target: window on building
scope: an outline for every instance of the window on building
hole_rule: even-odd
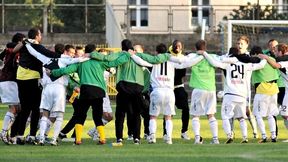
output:
[[[206,19],[206,26],[208,26],[209,21],[210,9],[211,8],[207,7],[210,3],[210,0],[192,0],[192,6],[196,6],[198,7],[193,7],[191,12],[192,16],[192,22],[191,20],[192,26],[197,26],[203,22],[199,22],[199,20]],[[201,16],[201,18],[198,17]],[[206,4],[206,8],[205,6]]]
[[[148,0],[129,0],[130,16],[130,25],[136,27],[144,27],[148,26]]]
[[[203,5],[209,5],[210,4],[210,0],[192,0],[192,5],[198,5],[198,3],[201,3]]]
[[[129,5],[136,5],[136,0],[129,0]]]
[[[209,5],[211,3],[209,1],[211,0],[202,0],[202,4],[205,5]]]
[[[283,0],[283,4],[279,4],[282,5],[283,5],[283,12],[288,13],[288,5],[287,7],[288,3],[288,0]]]

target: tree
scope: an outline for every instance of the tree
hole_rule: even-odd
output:
[[[274,6],[267,5],[263,10],[258,4],[254,4],[252,5],[249,1],[246,6],[240,6],[238,10],[236,9],[233,10],[229,15],[230,17],[225,16],[224,15],[223,20],[229,20],[227,19],[236,20],[281,20],[288,19],[288,17],[287,13],[279,13],[278,9]]]
[[[73,7],[58,7],[53,9],[53,14],[63,23],[63,27],[62,25],[53,25],[53,31],[55,32],[68,33],[81,33],[85,32],[85,7],[83,6],[75,6]],[[99,4],[99,6],[97,5],[93,6],[89,6],[87,14],[88,18],[87,22],[88,32],[103,32],[105,27],[105,7],[103,4],[103,0],[87,0],[88,4]],[[85,0],[58,0],[57,3],[60,4],[85,4]]]
[[[5,31],[22,31],[30,29],[32,26],[42,28],[43,26],[43,14],[46,10],[48,12],[47,16],[48,20],[48,28],[53,27],[53,32],[74,33],[81,33],[85,32],[85,4],[85,0],[21,0],[4,0],[5,4],[19,4],[19,6],[13,5],[5,7]],[[105,6],[103,0],[87,0],[88,5],[89,5],[87,14],[88,16],[87,24],[88,28],[88,32],[101,32],[105,31]],[[65,4],[75,4],[75,6],[68,6]],[[52,31],[49,28],[48,31]],[[25,6],[22,5],[25,4]]]

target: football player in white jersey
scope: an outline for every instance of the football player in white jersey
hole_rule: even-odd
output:
[[[284,126],[285,124],[286,129],[288,129],[288,109],[287,111],[288,103],[288,76],[287,72],[288,68],[288,61],[281,61],[277,62],[279,59],[275,61],[276,60],[273,60],[269,57],[266,55],[262,54],[258,55],[262,58],[266,59],[268,62],[272,67],[280,69],[280,73],[285,85],[285,93],[284,98],[282,104],[279,109],[279,112],[282,117],[284,121]],[[285,44],[281,44],[283,43],[279,44],[276,47],[275,53],[278,58],[284,55],[288,55],[288,46]],[[288,140],[286,140],[282,142],[288,142]]]
[[[175,97],[173,89],[174,89],[174,68],[181,68],[181,65],[168,61],[163,63],[154,65],[153,66],[151,74],[151,86],[153,90],[150,95],[150,108],[149,112],[150,116],[149,128],[150,134],[149,139],[149,143],[156,143],[156,132],[157,126],[156,119],[159,114],[163,114],[166,122],[165,126],[167,134],[165,141],[168,144],[172,144],[172,131],[173,129],[172,116],[175,115]],[[167,51],[167,47],[163,44],[159,44],[156,48],[157,53],[164,53]],[[197,63],[203,59],[203,57],[199,56],[193,60],[194,64]]]
[[[232,118],[238,119],[239,120],[243,139],[241,143],[248,143],[247,130],[247,125],[245,120],[246,116],[246,99],[249,94],[250,81],[251,75],[251,71],[260,69],[264,67],[267,61],[263,60],[257,64],[247,63],[243,63],[239,61],[235,63],[223,63],[218,61],[214,59],[205,52],[204,51],[203,55],[213,66],[221,68],[226,70],[226,75],[224,85],[224,91],[225,95],[224,95],[222,104],[221,113],[223,125],[224,132],[226,133],[228,139],[225,143],[229,143],[233,142],[231,127],[229,120]],[[231,48],[230,51],[236,51],[233,55],[238,54],[237,48]]]
[[[54,125],[54,132],[52,140],[50,145],[58,145],[57,140],[59,134],[61,130],[66,104],[66,87],[68,84],[68,80],[67,76],[63,76],[58,78],[49,79],[48,75],[46,81],[43,86],[42,94],[41,98],[40,109],[43,109],[43,114],[40,120],[39,138],[39,144],[44,145],[45,136],[44,135],[47,128],[47,122],[48,118],[52,119],[51,121],[55,122]],[[41,54],[34,49],[29,43],[25,45],[30,53],[45,65],[51,66],[48,68],[58,68],[67,66],[67,65],[88,60],[88,58],[84,58],[80,57],[76,58],[72,58],[75,53],[75,48],[70,45],[66,45],[65,51],[58,60],[53,60]],[[52,67],[52,64],[54,64],[55,67]],[[44,76],[48,74],[43,73]]]

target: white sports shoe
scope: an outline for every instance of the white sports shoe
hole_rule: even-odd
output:
[[[288,139],[286,140],[281,141],[287,143],[288,141]]]
[[[150,134],[150,136],[148,138],[148,142],[149,144],[153,144],[156,143],[156,139],[155,134]]]
[[[172,138],[167,136],[167,138],[165,142],[168,144],[172,144]]]
[[[65,138],[60,141],[62,142],[75,142],[75,138]]]
[[[95,132],[95,133],[92,139],[94,141],[99,141],[99,137],[98,132]]]
[[[145,133],[143,137],[146,141],[147,139],[148,141],[149,135]]]
[[[14,137],[10,138],[10,140],[11,144],[16,145],[17,143],[17,138],[15,137]]]
[[[58,146],[58,142],[55,140],[53,140],[49,143],[53,146]]]
[[[90,129],[87,133],[87,135],[91,137],[92,138],[93,138],[95,133],[96,133],[96,129],[94,128]]]
[[[213,138],[210,144],[220,144],[219,140],[217,139],[219,138]]]
[[[166,141],[167,141],[167,137],[168,139],[167,134],[164,134],[163,136],[163,140]]]
[[[187,132],[187,131],[183,133],[181,133],[181,138],[185,140],[190,140],[190,138]]]
[[[203,144],[203,138],[201,136],[197,135],[196,137],[195,135],[195,140],[194,144]]]
[[[0,137],[5,144],[10,145],[11,144],[7,136],[7,132],[6,131],[2,131],[0,134]]]
[[[130,141],[134,140],[133,135],[129,135],[127,139],[129,141]]]
[[[44,146],[45,142],[45,137],[43,137],[39,136],[38,139],[39,137],[39,142],[37,143],[41,146]]]

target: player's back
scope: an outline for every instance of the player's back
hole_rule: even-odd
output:
[[[250,87],[250,80],[252,72],[251,69],[252,64],[251,63],[247,63],[237,62],[238,63],[228,65],[226,68],[226,78],[224,88],[225,94],[232,94],[241,96],[245,98],[248,96],[248,87]]]
[[[174,87],[174,77],[175,73],[174,68],[174,63],[169,61],[159,64],[157,64],[153,65],[153,66],[151,74],[151,85],[153,89],[156,88],[169,88],[173,89]]]

